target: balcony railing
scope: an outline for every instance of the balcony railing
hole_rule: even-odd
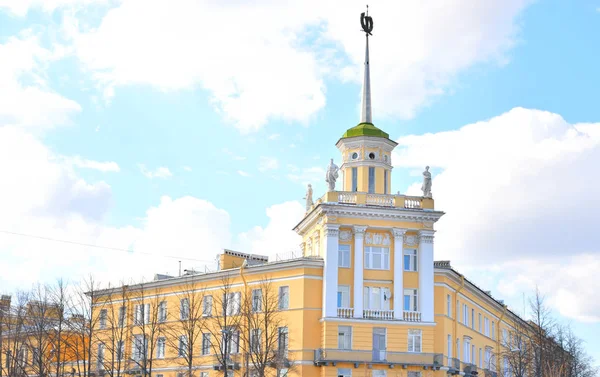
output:
[[[354,315],[354,309],[352,308],[344,308],[338,307],[337,310],[337,316],[341,318],[352,318]]]
[[[314,364],[319,365],[327,365],[330,363],[344,362],[357,363],[368,363],[393,364],[413,366],[420,366],[441,367],[443,363],[443,354],[425,353],[393,352],[382,350],[356,350],[334,349],[317,349],[315,352]]]
[[[363,318],[370,319],[392,320],[394,319],[394,314],[393,310],[386,310],[368,309],[364,309],[363,312]]]
[[[462,363],[462,371],[463,371],[465,376],[471,376],[469,375],[475,376],[479,373],[477,371],[477,367],[475,364],[467,363]]]
[[[433,199],[415,196],[380,194],[374,194],[362,192],[330,191],[315,202],[315,204],[326,203],[334,203],[371,206],[390,207],[410,209],[433,209]]]
[[[404,311],[403,313],[403,317],[404,321],[416,322],[420,322],[421,320],[421,313],[418,311]]]

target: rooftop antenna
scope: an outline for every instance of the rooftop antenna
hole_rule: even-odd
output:
[[[181,265],[181,261],[177,262],[179,263],[179,275],[177,276],[181,277],[182,276]]]
[[[369,47],[369,35],[372,36],[373,24],[373,19],[368,14],[368,4],[366,12],[361,13],[361,25],[366,37],[365,68],[364,74],[363,93],[362,102],[361,123],[368,123],[372,124],[371,92],[370,83]]]

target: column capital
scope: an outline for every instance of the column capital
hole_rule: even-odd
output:
[[[397,228],[392,228],[392,232],[394,239],[403,238],[405,234],[407,231],[407,229]]]
[[[428,243],[432,244],[434,241],[434,235],[435,231],[431,230],[419,230],[418,234],[419,236],[419,242],[422,243]]]
[[[353,229],[353,231],[356,237],[363,237],[368,227],[369,226],[354,226]]]
[[[325,224],[324,229],[323,227],[325,237],[338,237],[340,224]]]

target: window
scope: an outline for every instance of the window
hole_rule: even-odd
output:
[[[209,373],[207,372],[201,372],[200,375],[200,377],[209,377]]]
[[[134,360],[141,360],[146,358],[147,352],[147,339],[142,335],[135,335],[133,340],[132,355]]]
[[[466,326],[468,326],[468,306],[465,304],[463,304],[463,312],[462,310],[463,318],[463,324]]]
[[[228,327],[223,333],[222,344],[227,346],[228,353],[235,354],[239,353],[239,332],[230,327]]]
[[[106,309],[102,309],[100,312],[99,325],[100,329],[106,329],[107,321],[107,311]]]
[[[125,323],[126,315],[126,308],[125,306],[121,306],[119,309],[118,320],[118,325],[119,327],[123,327]]]
[[[471,309],[471,328],[474,329],[475,329],[475,313],[474,309]]]
[[[159,305],[158,321],[161,322],[165,322],[167,319],[167,303],[166,301],[162,301]]]
[[[421,372],[410,371],[407,373],[407,377],[420,377],[422,376]]]
[[[456,304],[455,315],[457,321],[461,320],[460,319],[460,309],[459,300],[456,300]]]
[[[508,346],[508,333],[507,329],[502,329],[502,343],[504,346]]]
[[[482,328],[482,316],[480,312],[478,315],[478,330],[481,334]]]
[[[203,297],[203,316],[209,317],[212,315],[213,297],[209,295],[210,296],[207,296]]]
[[[118,360],[123,360],[125,355],[125,342],[123,341],[118,341],[116,345],[116,356]]]
[[[456,340],[456,358],[460,360],[460,340],[458,337]]]
[[[388,194],[388,171],[386,170],[384,170],[384,194]]]
[[[204,355],[209,355],[210,353],[211,342],[210,339],[210,334],[208,333],[203,333],[202,336],[202,343],[201,354]]]
[[[163,337],[159,337],[157,340],[157,353],[156,357],[160,359],[165,357],[166,339]]]
[[[479,365],[478,364],[479,368],[482,368],[482,348],[479,348],[479,359],[478,357]]]
[[[352,190],[350,190],[354,192],[357,191],[357,169],[358,168],[354,167],[352,169]]]
[[[187,320],[189,317],[189,310],[190,312],[189,305],[189,300],[186,298],[180,300],[180,319],[183,320]]]
[[[283,286],[279,287],[279,309],[281,310],[285,310],[289,308],[289,287],[287,286]]]
[[[36,347],[35,346],[32,350],[32,359],[33,363],[39,363],[40,357],[41,357],[40,348]]]
[[[378,247],[368,246],[364,248],[365,250],[365,268],[369,269],[390,270],[389,262],[390,256],[388,247]]]
[[[338,349],[349,350],[352,348],[352,330],[351,326],[338,326]]]
[[[260,353],[261,345],[261,330],[259,329],[252,329],[250,335],[250,344],[251,352],[258,353]]]
[[[277,377],[288,377],[288,370],[287,368],[283,368],[277,371]]]
[[[417,271],[417,250],[411,249],[407,249],[405,250],[404,251],[404,270],[407,271]]]
[[[418,291],[415,289],[405,289],[404,292],[404,310],[407,311],[418,311]]]
[[[386,377],[386,370],[373,370],[372,373],[372,377]]]
[[[279,355],[285,357],[287,357],[288,351],[288,328],[286,327],[279,327],[278,330],[278,347]]]
[[[188,354],[188,341],[187,336],[184,335],[179,337],[178,354],[179,357],[186,357]]]
[[[364,291],[363,302],[365,309],[382,310],[389,310],[390,305],[390,292],[388,288],[380,287],[364,287]]]
[[[104,343],[100,343],[98,346],[98,353],[97,357],[98,369],[100,370],[104,370],[104,359],[105,349],[105,345]]]
[[[136,325],[140,325],[147,324],[150,322],[150,304],[141,304],[139,305],[135,305],[135,316],[134,321]]]
[[[490,335],[489,320],[486,316],[484,319],[484,335],[488,336],[489,337]]]
[[[452,317],[451,310],[451,297],[448,293],[447,298],[447,316],[451,318]]]
[[[476,358],[475,349],[476,349],[475,345],[471,345],[471,347],[470,360],[471,364],[475,365],[476,363]]]
[[[447,349],[448,365],[451,366],[452,364],[452,360],[451,362],[452,356],[452,338],[450,334],[448,334],[447,337]]]
[[[487,347],[486,347],[485,351],[485,355],[484,368],[489,369],[491,369],[491,348]]]
[[[252,311],[255,312],[260,312],[262,309],[262,289],[254,289],[252,292]]]
[[[352,370],[349,368],[338,368],[337,373],[337,377],[351,377],[352,375]]]
[[[349,298],[349,294],[350,290],[349,286],[338,286],[337,299],[337,307],[340,308],[348,308],[350,307]]]
[[[350,245],[344,244],[339,244],[338,249],[338,267],[349,268],[350,266]]]
[[[470,363],[470,351],[471,349],[470,338],[466,337],[464,339],[463,347],[464,345],[463,362],[466,363]]]
[[[408,352],[421,352],[421,340],[422,336],[421,334],[421,330],[413,329],[409,329],[408,332]]]
[[[495,322],[493,320],[492,322],[492,335],[491,335],[493,340],[497,339],[496,338]]]
[[[375,191],[375,168],[373,167],[369,167],[368,172],[368,193],[374,193]]]
[[[240,308],[241,292],[232,292],[224,294],[224,304],[225,314],[231,316],[236,315],[240,313]]]

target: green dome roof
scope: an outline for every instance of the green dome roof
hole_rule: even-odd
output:
[[[343,135],[342,138],[347,138],[361,136],[366,136],[379,137],[389,139],[389,134],[383,131],[376,127],[371,123],[361,123],[356,126],[347,130]]]

